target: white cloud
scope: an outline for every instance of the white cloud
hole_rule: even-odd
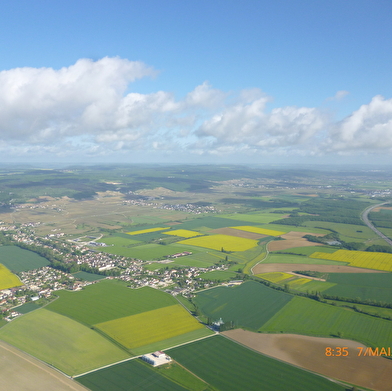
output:
[[[81,59],[71,66],[56,70],[49,68],[18,68],[0,72],[0,151],[4,154],[13,154],[19,156],[98,156],[126,154],[129,150],[172,155],[174,159],[179,154],[230,156],[237,153],[250,156],[316,156],[332,154],[375,152],[392,150],[392,99],[387,100],[380,96],[374,97],[370,103],[362,106],[338,124],[320,108],[290,106],[267,109],[271,98],[256,88],[230,93],[215,89],[207,82],[197,86],[182,99],[178,99],[171,93],[165,91],[143,94],[136,92],[126,93],[131,83],[138,79],[155,76],[157,72],[146,64],[119,58],[106,58],[96,61]],[[338,100],[347,95],[348,91],[338,91],[331,100]]]
[[[388,150],[392,148],[392,99],[387,100],[379,95],[373,98],[369,104],[362,105],[359,109],[355,111],[341,122],[331,126],[331,132],[325,144],[329,152],[342,151],[350,152],[357,151],[368,151],[367,152]]]
[[[343,99],[343,98],[349,94],[349,92],[344,90],[339,90],[341,91],[337,91],[335,95],[326,99],[328,101],[339,101]]]

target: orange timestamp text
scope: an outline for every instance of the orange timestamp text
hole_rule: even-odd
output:
[[[372,348],[368,347],[357,347],[357,356],[391,356],[391,347]],[[346,357],[350,355],[349,348],[347,347],[325,347],[325,356],[330,357]]]

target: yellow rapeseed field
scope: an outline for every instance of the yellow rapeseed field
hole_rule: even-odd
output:
[[[296,286],[300,286],[305,284],[313,280],[306,278],[298,278],[296,279],[288,282],[286,283],[290,286],[288,287],[295,289]]]
[[[154,232],[158,231],[165,230],[169,229],[169,227],[161,228],[163,227],[159,227],[157,228],[153,228],[141,230],[135,231],[127,232],[127,234],[132,235],[136,235],[146,233]]]
[[[377,270],[392,271],[392,254],[375,252],[358,251],[342,250],[338,250],[333,253],[314,252],[310,257],[313,258],[333,260],[337,261],[346,262],[351,266],[358,267],[373,269]]]
[[[269,273],[265,273],[257,274],[256,276],[268,281],[275,283],[279,283],[290,278],[291,278],[295,277],[291,274],[283,272],[267,272]]]
[[[10,270],[5,267],[4,265],[0,264],[0,290],[6,289],[14,287],[23,285],[22,283],[17,276],[13,274]]]
[[[189,238],[202,235],[201,233],[189,230],[183,229],[177,229],[179,230],[175,230],[164,232],[163,233],[163,234],[172,235],[187,238]]]
[[[211,235],[193,238],[180,241],[178,243],[213,249],[219,251],[223,249],[225,251],[244,251],[256,246],[257,246],[257,240],[237,237],[232,236],[228,235],[219,234],[215,235]]]
[[[180,304],[170,306],[130,316],[125,317],[95,325],[98,329],[102,331],[125,347],[130,349],[161,341],[199,329],[204,327],[184,309]]]
[[[248,232],[256,233],[264,235],[273,236],[278,236],[284,234],[285,234],[285,232],[273,230],[251,226],[237,226],[233,227],[229,227],[231,228],[240,230]]]

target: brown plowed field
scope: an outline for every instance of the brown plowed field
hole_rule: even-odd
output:
[[[69,378],[57,371],[51,368],[32,357],[24,353],[1,341],[0,342],[0,368],[1,390],[12,391],[40,391],[45,390],[68,391],[86,391],[87,389],[75,381]]]
[[[217,229],[210,231],[210,233],[217,234],[221,234],[251,239],[257,240],[265,237],[268,235],[265,235],[249,232],[239,230],[231,228],[219,228],[221,229]]]
[[[313,246],[322,245],[321,243],[310,242],[302,236],[309,234],[315,236],[325,236],[322,234],[317,234],[302,232],[295,232],[291,231],[290,233],[279,235],[286,240],[281,240],[273,241],[269,242],[268,247],[268,251],[276,251],[283,250],[296,247]]]
[[[276,263],[270,264],[258,263],[253,269],[253,274],[258,274],[268,272],[289,272],[301,270],[304,271],[313,271],[331,273],[378,273],[383,271],[368,269],[345,266],[333,265],[323,265],[301,264],[292,264]]]
[[[358,347],[364,347],[364,345],[354,341],[342,339],[310,337],[306,336],[287,334],[264,334],[256,333],[239,329],[222,332],[224,335],[242,344],[269,356],[326,376],[378,391],[391,391],[392,377],[392,361],[381,357],[363,356],[358,356],[359,351]],[[327,347],[348,347],[349,356],[344,357],[329,357],[324,354]]]

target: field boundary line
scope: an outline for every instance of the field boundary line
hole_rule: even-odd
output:
[[[149,352],[132,357],[112,363],[113,364],[108,364],[104,366],[85,372],[74,376],[71,378],[76,378],[104,369],[124,362],[131,361],[131,360],[139,358],[146,354],[152,353],[153,352]],[[184,342],[184,343],[173,346],[164,349],[162,350],[167,350],[182,346],[190,343],[194,342],[211,337],[216,335],[217,333],[213,334],[212,334],[192,340],[193,341]]]

